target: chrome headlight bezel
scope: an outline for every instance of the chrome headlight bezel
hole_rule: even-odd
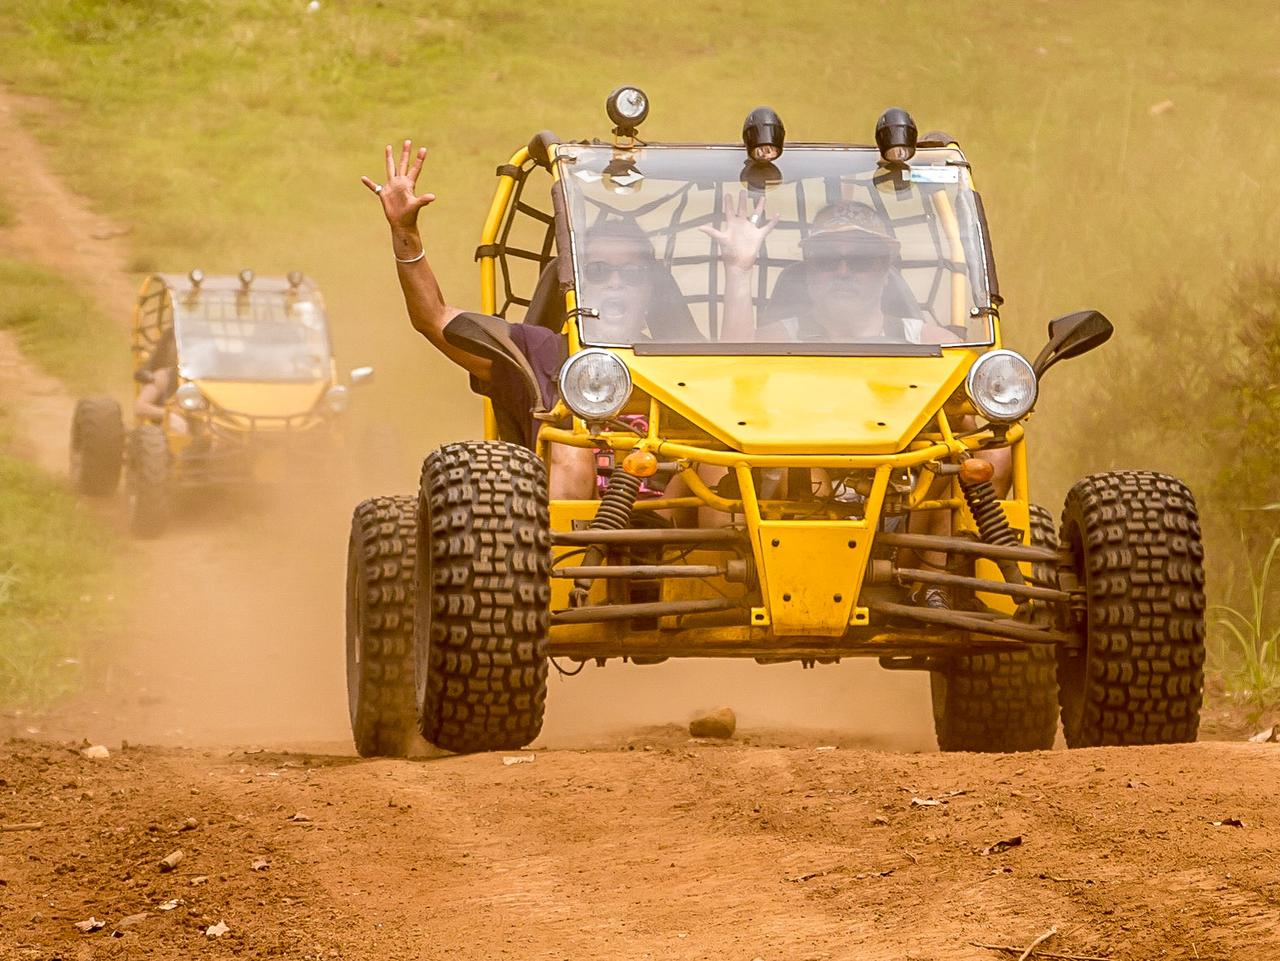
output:
[[[189,381],[181,384],[174,393],[175,402],[183,411],[191,413],[206,409],[209,404],[197,384]]]
[[[582,350],[569,357],[562,366],[558,378],[559,391],[566,404],[576,416],[589,423],[600,423],[615,417],[625,406],[632,392],[633,384],[629,370],[624,362],[614,353],[604,348],[591,347]],[[613,376],[615,380],[606,403],[602,401],[593,403],[584,397],[575,376],[579,378],[594,365],[598,376]]]
[[[1038,398],[1038,379],[1030,362],[1017,352],[1002,348],[989,351],[977,359],[971,367],[966,377],[965,386],[968,397],[980,414],[993,423],[1009,424],[1018,421],[1031,412]],[[1000,373],[1001,365],[1005,365],[1006,376],[1013,375],[1025,381],[1027,386],[1025,399],[1017,406],[1003,405],[991,396],[991,378]]]
[[[329,412],[333,414],[343,414],[350,408],[350,391],[345,385],[335,384],[327,389],[323,397],[324,403]]]

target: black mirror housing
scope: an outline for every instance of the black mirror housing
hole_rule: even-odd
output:
[[[1061,316],[1050,321],[1048,325],[1049,342],[1035,359],[1032,366],[1038,378],[1059,361],[1084,354],[1109,340],[1115,329],[1107,317],[1097,310],[1084,310]]]
[[[531,398],[535,399],[536,409],[540,410],[545,402],[536,376],[528,361],[509,335],[509,325],[499,318],[465,311],[446,323],[443,333],[446,342],[463,351],[513,367],[525,382]]]

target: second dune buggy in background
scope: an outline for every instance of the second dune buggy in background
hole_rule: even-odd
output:
[[[177,488],[330,477],[343,469],[348,443],[345,416],[350,400],[347,387],[338,382],[323,299],[313,282],[298,271],[283,277],[255,277],[251,271],[219,276],[193,270],[189,275],[157,274],[144,281],[136,305],[132,342],[135,368],[135,425],[126,435],[119,403],[112,397],[89,397],[77,403],[71,436],[71,477],[81,493],[101,496],[113,493],[124,468],[131,531],[142,537],[158,535],[168,523]],[[371,379],[371,367],[351,371],[353,385]]]
[[[945,134],[918,135],[909,115],[894,109],[880,118],[874,146],[788,143],[772,110],[753,111],[740,144],[666,145],[637,139],[649,104],[641,91],[624,87],[609,98],[614,142],[566,141],[541,133],[503,166],[478,253],[485,315],[461,314],[444,331],[449,343],[534,379],[504,320],[512,306],[524,307],[523,322],[563,334],[565,356],[552,409],[537,409],[536,450],[519,443],[528,412],[488,408],[485,440],[448,443],[425,459],[417,497],[377,498],[357,508],[349,556],[347,653],[351,720],[361,754],[400,752],[415,718],[426,740],[455,752],[515,748],[534,740],[542,724],[549,659],[749,657],[765,662],[875,656],[886,669],[930,671],[938,745],[947,750],[1025,750],[1051,747],[1060,715],[1068,746],[1192,741],[1197,733],[1204,651],[1203,561],[1195,501],[1178,479],[1146,471],[1115,471],[1087,476],[1069,490],[1060,525],[1031,501],[1024,426],[1047,370],[1106,341],[1113,327],[1094,310],[1051,321],[1048,344],[1033,362],[1001,346],[1000,298],[984,212],[962,150]],[[742,191],[754,216],[778,220],[750,267],[749,287],[730,294],[726,262],[714,239]],[[817,275],[876,276],[876,329],[814,322]],[[549,498],[550,445],[594,449],[604,491],[598,499]],[[1007,495],[996,492],[993,460],[1010,464]],[[861,244],[821,252],[836,228]],[[950,604],[919,603],[920,588],[949,591]]]

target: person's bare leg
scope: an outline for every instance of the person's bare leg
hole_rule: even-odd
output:
[[[1008,447],[979,452],[976,456],[991,463],[994,469],[994,474],[992,482],[998,497],[1003,500],[1007,495],[1011,486],[1013,466],[1012,450]]]
[[[549,495],[552,500],[589,500],[596,498],[596,469],[594,453],[590,450],[561,444],[549,444],[550,461]]]
[[[952,521],[951,510],[912,511],[908,516],[907,531],[912,533],[948,536],[952,531]],[[940,587],[917,584],[913,592],[913,601],[923,607],[951,608],[949,591]],[[921,569],[946,572],[948,556],[945,552],[925,550],[913,552]],[[929,493],[931,500],[944,496],[949,486],[947,479],[936,478]]]

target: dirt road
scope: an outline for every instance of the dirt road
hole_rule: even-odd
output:
[[[985,959],[1001,956],[974,943],[1023,946],[1053,927],[1045,951],[1115,959],[1280,958],[1280,837],[1272,794],[1280,768],[1280,745],[1225,744],[1008,756],[896,755],[815,745],[758,734],[754,744],[702,744],[668,729],[588,751],[529,752],[515,765],[494,754],[423,761],[359,762],[336,757],[131,749],[97,762],[48,743],[12,742],[0,752],[4,821],[43,822],[40,830],[0,833],[0,956],[6,959],[248,957],[528,959]],[[159,860],[180,848],[185,857],[171,874],[160,871]],[[73,925],[94,916],[106,925],[83,935]],[[1003,853],[980,853],[998,841],[1022,838]],[[230,931],[216,940],[204,932],[221,921]]]

